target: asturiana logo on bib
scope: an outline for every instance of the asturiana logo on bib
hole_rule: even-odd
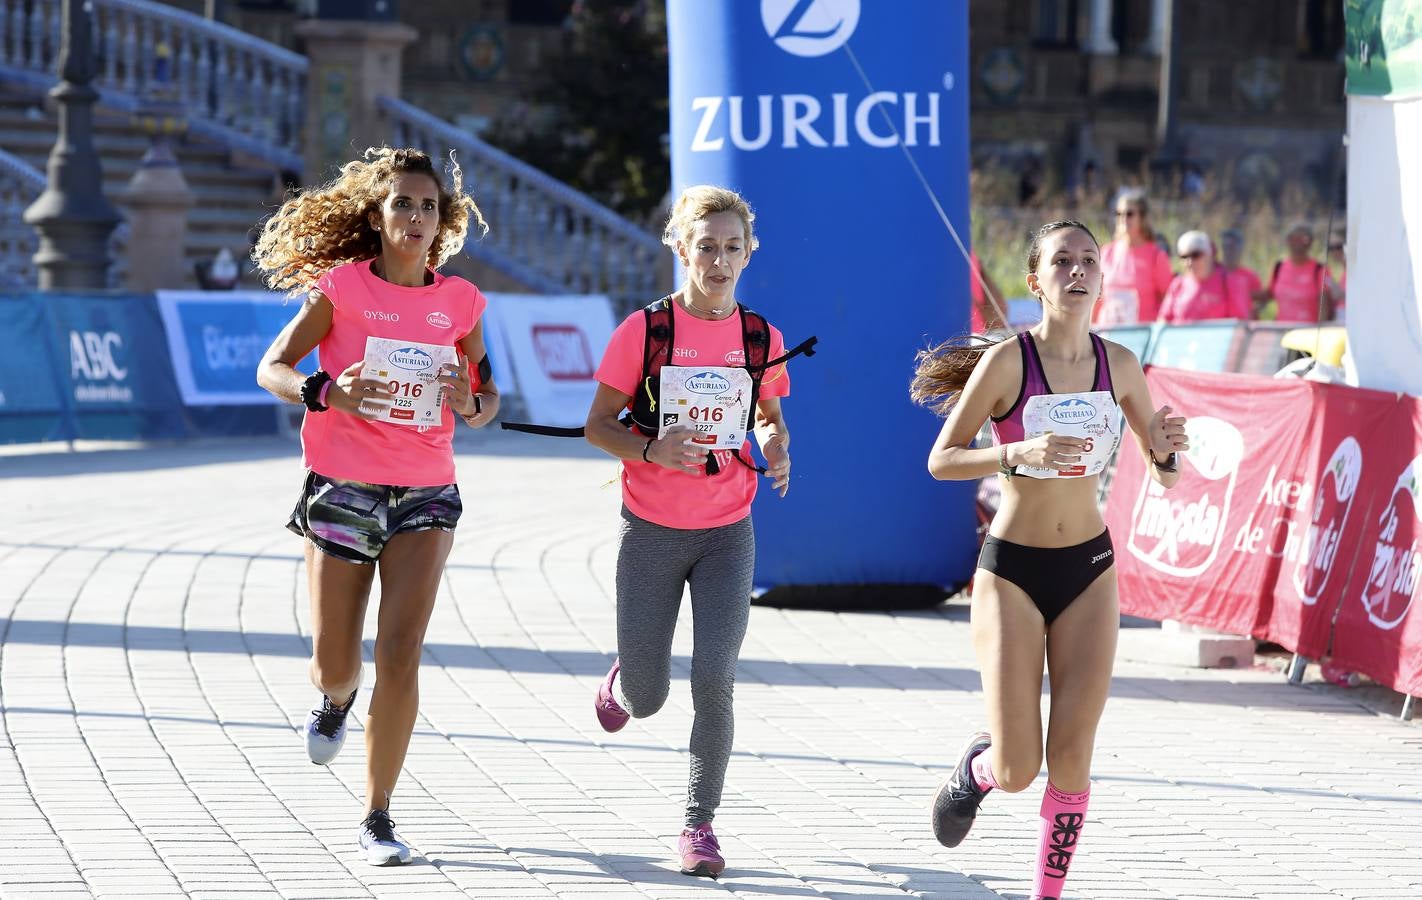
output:
[[[761,18],[767,34],[781,49],[796,56],[809,57],[823,56],[839,48],[852,36],[860,16],[860,0],[761,0]]]
[[[1080,398],[1072,398],[1058,404],[1051,409],[1048,415],[1051,420],[1060,424],[1083,424],[1089,422],[1095,418],[1098,410],[1090,403]]]
[[[685,381],[686,389],[693,393],[707,395],[718,395],[730,389],[730,383],[725,377],[711,372],[702,372],[691,376]]]
[[[433,367],[433,359],[428,353],[413,347],[407,347],[392,351],[388,359],[393,366],[412,371],[423,371]]]
[[[452,322],[448,316],[438,310],[429,314],[426,318],[426,322],[433,327],[444,328],[451,328]]]

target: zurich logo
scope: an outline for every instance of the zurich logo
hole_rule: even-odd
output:
[[[1083,424],[1091,421],[1097,416],[1097,410],[1093,405],[1082,399],[1074,398],[1058,404],[1051,409],[1048,415],[1051,420],[1060,424]]]
[[[688,377],[685,383],[686,389],[692,393],[706,395],[718,395],[730,389],[730,383],[725,377],[711,372],[703,372]]]
[[[783,50],[796,56],[815,57],[827,54],[841,47],[855,31],[860,15],[860,0],[761,0],[761,15],[766,34]]]
[[[397,367],[412,371],[422,371],[433,367],[433,358],[427,353],[412,346],[395,350],[389,356],[390,363]]]

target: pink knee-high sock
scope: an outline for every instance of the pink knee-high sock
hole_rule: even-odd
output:
[[[1000,786],[992,772],[989,756],[990,748],[974,756],[970,764],[971,771],[978,788],[984,792]]]
[[[1079,793],[1068,793],[1060,790],[1048,781],[1042,801],[1040,813],[1041,820],[1038,852],[1033,893],[1033,898],[1060,898],[1064,882],[1076,850],[1080,832],[1085,819],[1090,793],[1089,789]]]

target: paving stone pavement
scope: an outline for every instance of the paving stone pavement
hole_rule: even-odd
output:
[[[754,609],[738,677],[736,748],[717,825],[730,866],[718,882],[680,876],[673,859],[687,777],[689,608],[676,635],[673,695],[662,713],[611,736],[597,728],[591,698],[615,651],[612,581],[618,501],[613,463],[574,443],[486,433],[461,439],[460,468],[466,507],[425,649],[421,715],[391,812],[418,858],[404,869],[368,868],[354,845],[364,783],[360,714],[344,752],[331,768],[311,766],[295,731],[316,698],[307,678],[308,623],[300,540],[281,528],[302,480],[295,445],[281,439],[0,458],[6,509],[0,546],[0,897],[100,896],[601,898],[1026,897],[1043,779],[1022,795],[993,795],[967,843],[952,852],[935,844],[927,824],[928,799],[983,716],[964,604],[893,614]],[[1069,898],[1369,898],[1422,897],[1422,730],[1366,709],[1354,692],[1319,683],[1290,688],[1274,671],[1195,671],[1121,662],[1099,739],[1090,819],[1068,885]]]

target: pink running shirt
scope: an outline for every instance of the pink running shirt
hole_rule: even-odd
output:
[[[1175,276],[1161,305],[1160,319],[1170,324],[1219,319],[1249,319],[1251,309],[1248,294],[1239,293],[1231,286],[1222,269],[1217,268],[1202,281],[1188,271]]]
[[[1258,274],[1254,270],[1241,266],[1226,270],[1226,281],[1232,294],[1248,302],[1250,311],[1250,318],[1253,317],[1254,294],[1262,289],[1262,282]]]
[[[432,285],[416,287],[397,286],[377,277],[371,270],[372,259],[336,267],[322,275],[315,285],[334,307],[331,328],[317,347],[321,367],[335,378],[349,366],[364,357],[367,335],[451,347],[473,330],[488,303],[477,287],[464,279],[435,273]],[[372,422],[332,409],[320,413],[306,412],[302,427],[303,463],[309,469],[329,478],[408,487],[444,485],[456,481],[452,445],[455,413],[446,407],[441,425],[421,432],[419,428],[385,422]]]
[[[1097,326],[1128,325],[1151,322],[1157,318],[1161,301],[1173,277],[1170,259],[1154,242],[1148,242],[1132,247],[1127,240],[1113,240],[1101,248],[1101,264],[1104,277],[1103,298],[1096,308],[1092,320]]]
[[[1271,278],[1270,291],[1277,303],[1276,320],[1282,322],[1318,322],[1320,292],[1325,274],[1323,265],[1312,258],[1299,265],[1287,258],[1278,262]]]
[[[716,451],[721,472],[713,476],[676,471],[637,459],[622,461],[623,502],[638,517],[669,528],[694,529],[717,527],[737,522],[748,514],[757,488],[757,474],[734,459],[729,451]],[[698,319],[673,302],[673,365],[735,366],[744,364],[744,343],[740,310],[720,321]],[[596,373],[597,381],[631,397],[640,387],[646,331],[645,312],[639,308],[623,321],[612,335]],[[761,383],[760,397],[788,397],[790,385],[785,363],[768,370]],[[782,332],[771,326],[768,360],[785,354]],[[740,454],[751,463],[749,439]]]

